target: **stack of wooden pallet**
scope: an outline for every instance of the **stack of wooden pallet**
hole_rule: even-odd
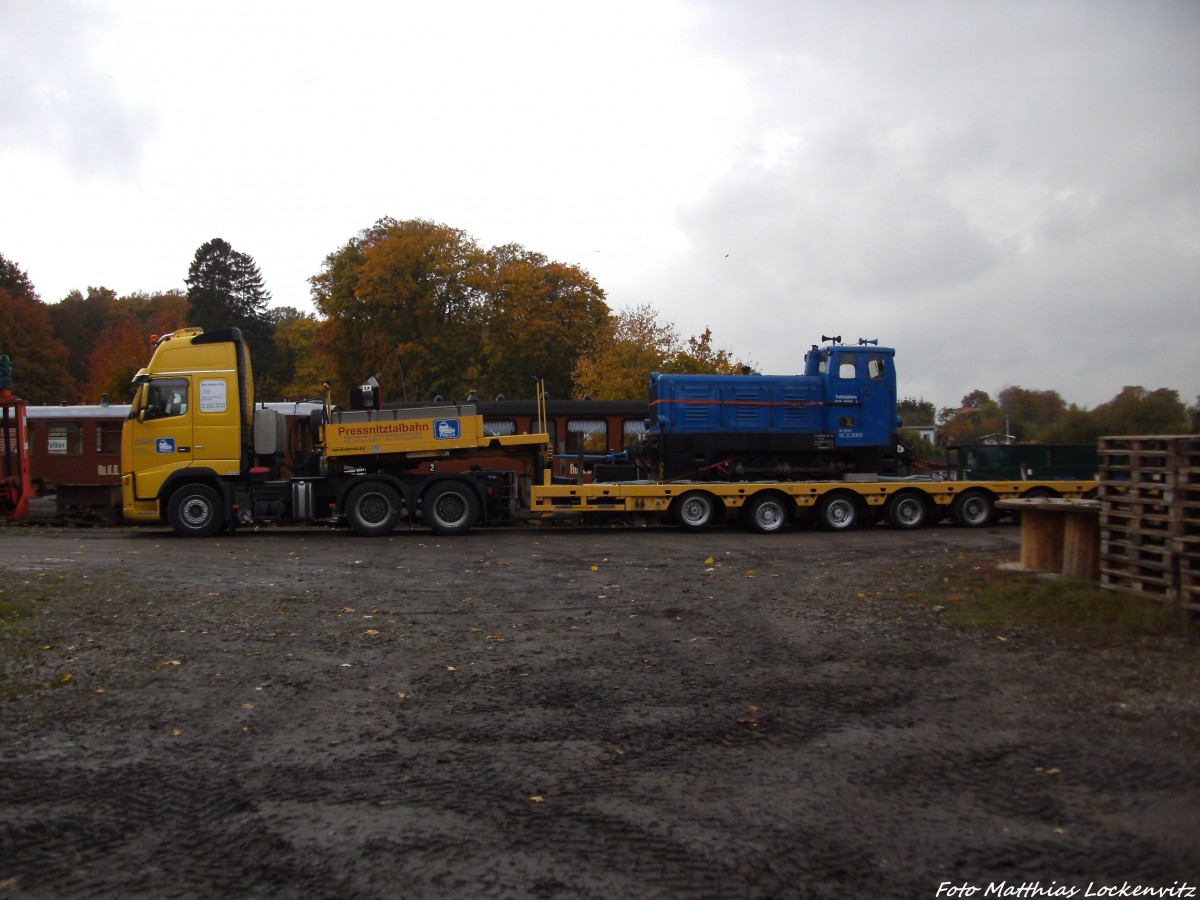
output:
[[[1110,589],[1141,593],[1200,611],[1200,435],[1180,436],[1110,437],[1100,440],[1101,560],[1100,564],[1101,584]]]

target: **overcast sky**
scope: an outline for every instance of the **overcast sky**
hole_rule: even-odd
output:
[[[773,375],[799,372],[805,348],[829,334],[895,346],[902,393],[950,406],[976,387],[996,394],[1007,385],[1058,390],[1067,401],[1095,407],[1130,384],[1177,389],[1189,404],[1200,391],[1200,4],[1183,0],[777,2],[356,0],[223,2],[0,0],[0,254],[23,268],[47,303],[94,285],[124,293],[180,289],[197,247],[217,236],[256,259],[275,304],[311,309],[308,281],[326,256],[380,217],[431,219],[463,230],[485,246],[514,242],[591,272],[616,310],[648,302],[685,337],[711,327],[718,343]]]

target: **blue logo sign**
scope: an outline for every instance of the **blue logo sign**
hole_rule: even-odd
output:
[[[156,439],[156,453],[161,454],[170,454],[175,452],[176,448],[176,443],[174,438],[168,438],[164,437]]]
[[[461,437],[461,422],[457,419],[438,419],[434,421],[434,432],[436,440],[454,440]]]

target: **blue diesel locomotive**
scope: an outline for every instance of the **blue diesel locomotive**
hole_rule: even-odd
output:
[[[899,440],[894,350],[862,341],[857,345],[814,346],[806,355],[803,376],[651,374],[649,427],[636,459],[652,478],[666,480],[827,479],[856,473],[894,476],[906,462],[906,450]]]

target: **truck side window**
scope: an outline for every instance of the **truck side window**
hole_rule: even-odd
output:
[[[857,377],[855,358],[851,355],[847,355],[840,356],[838,372],[838,377],[842,379],[853,379]]]
[[[868,377],[872,380],[879,380],[884,378],[885,370],[885,366],[883,358],[879,357],[869,357],[867,364]]]
[[[187,401],[188,383],[186,379],[171,378],[151,381],[147,387],[145,419],[150,420],[185,415],[188,407]]]

